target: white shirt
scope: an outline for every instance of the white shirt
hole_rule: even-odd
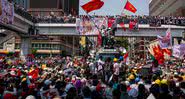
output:
[[[116,75],[119,75],[119,69],[120,67],[118,63],[114,63],[113,67],[114,71],[115,76]]]

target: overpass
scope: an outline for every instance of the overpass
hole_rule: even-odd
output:
[[[123,30],[119,25],[117,26],[118,28],[115,34],[115,36],[133,37],[156,37],[158,35],[164,36],[166,31],[169,27],[171,28],[172,36],[175,37],[182,37],[182,34],[185,30],[185,26],[168,25],[163,25],[159,27],[150,27],[149,24],[139,24],[139,30],[129,30],[129,25],[127,24],[125,24],[125,26],[127,29],[128,30],[124,31]],[[48,35],[56,35],[60,36],[64,35],[75,36],[80,36],[80,35],[76,30],[76,24],[66,24],[50,23],[37,23],[35,25],[39,31],[39,34]]]
[[[20,15],[16,13],[14,15],[14,20],[13,24],[4,24],[0,23],[0,26],[4,28],[9,31],[3,31],[4,34],[8,36],[3,38],[2,38],[0,43],[4,42],[12,37],[13,37],[11,32],[10,34],[10,31],[15,33],[19,35],[21,38],[21,56],[25,56],[26,55],[30,52],[31,46],[31,38],[33,38],[29,35],[29,31],[30,26],[34,26],[35,28],[39,30],[39,34],[43,35],[60,36],[80,36],[80,35],[76,30],[76,24],[62,23],[35,23]],[[150,27],[150,25],[148,24],[139,24],[139,30],[129,30],[129,25],[127,24],[125,24],[125,26],[127,30],[125,31],[124,32],[120,25],[117,26],[118,28],[115,34],[115,36],[126,37],[155,37],[158,35],[164,36],[167,29],[168,28],[170,27],[171,28],[172,36],[175,37],[182,37],[185,29],[185,26],[167,25],[162,25],[159,27]]]
[[[0,38],[1,40],[0,39],[0,44],[4,44],[2,45],[6,47],[3,47],[3,49],[7,49],[6,48],[7,45],[6,45],[8,41],[12,42],[12,40],[10,40],[16,36],[14,35],[19,35],[21,38],[21,47],[20,56],[22,56],[25,60],[25,56],[30,52],[29,50],[31,49],[29,49],[31,45],[31,41],[30,41],[31,39],[28,34],[29,33],[28,31],[30,27],[30,26],[34,26],[34,23],[33,22],[29,20],[24,17],[23,17],[16,13],[14,13],[14,22],[11,24],[0,23],[1,30],[3,30],[3,32],[0,32],[0,34],[6,35],[5,36]]]
[[[31,21],[15,13],[14,16],[14,22],[11,24],[0,23],[0,26],[6,29],[6,30],[10,30],[17,33],[18,35],[23,36],[27,36],[28,34],[28,28],[29,30],[30,26],[34,26],[34,23]]]

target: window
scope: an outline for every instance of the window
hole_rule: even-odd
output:
[[[20,49],[20,44],[16,43],[15,45],[15,49]]]

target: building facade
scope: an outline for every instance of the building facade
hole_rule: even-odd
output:
[[[152,0],[149,5],[149,15],[154,16],[160,16],[158,15],[163,16],[174,16],[179,17],[177,16],[185,17],[185,0]]]
[[[41,13],[42,13],[43,16],[46,12],[46,14],[52,11],[57,14],[60,13],[73,14],[78,15],[79,13],[79,0],[13,0],[14,3],[26,9],[31,13],[35,15]]]
[[[52,15],[57,17],[58,16],[62,16],[71,14],[72,15],[78,15],[79,11],[79,0],[13,0],[13,2],[21,7],[25,8],[28,12],[36,17],[39,16],[42,18]],[[79,47],[79,37],[75,36],[69,36],[65,35],[61,36],[48,36],[46,35],[41,37],[36,35],[35,36],[34,38],[33,36],[31,41],[32,43],[30,50],[35,49],[37,50],[37,54],[40,55],[59,55],[65,53],[68,55],[70,55],[78,53]],[[21,38],[18,36],[16,36],[9,41],[4,42],[4,46],[2,43],[0,46],[1,47],[0,49],[2,50],[6,50],[11,51],[8,48],[10,47],[4,47],[7,46],[9,44],[14,51],[19,52],[21,47]],[[14,43],[11,42],[13,41]]]
[[[28,0],[29,2],[29,4],[28,11],[32,14],[36,16],[38,16],[38,15],[42,17],[43,16],[47,16],[51,14],[51,11],[54,15],[59,16],[63,16],[64,14],[69,15],[69,14],[74,15],[78,15],[79,11],[79,0]]]
[[[29,0],[13,0],[14,3],[26,9],[30,8],[29,7],[29,3],[30,5]]]

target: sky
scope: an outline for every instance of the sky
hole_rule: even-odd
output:
[[[101,9],[90,12],[89,14],[93,14],[95,13],[97,15],[120,15],[122,11],[127,15],[149,15],[149,4],[150,0],[128,0],[136,7],[137,11],[135,14],[134,14],[128,11],[124,10],[123,9],[125,5],[127,0],[101,0],[104,1],[104,5]],[[82,5],[92,0],[80,0],[80,5]],[[79,15],[80,13],[80,15],[84,15],[85,14],[84,10],[80,7]]]

